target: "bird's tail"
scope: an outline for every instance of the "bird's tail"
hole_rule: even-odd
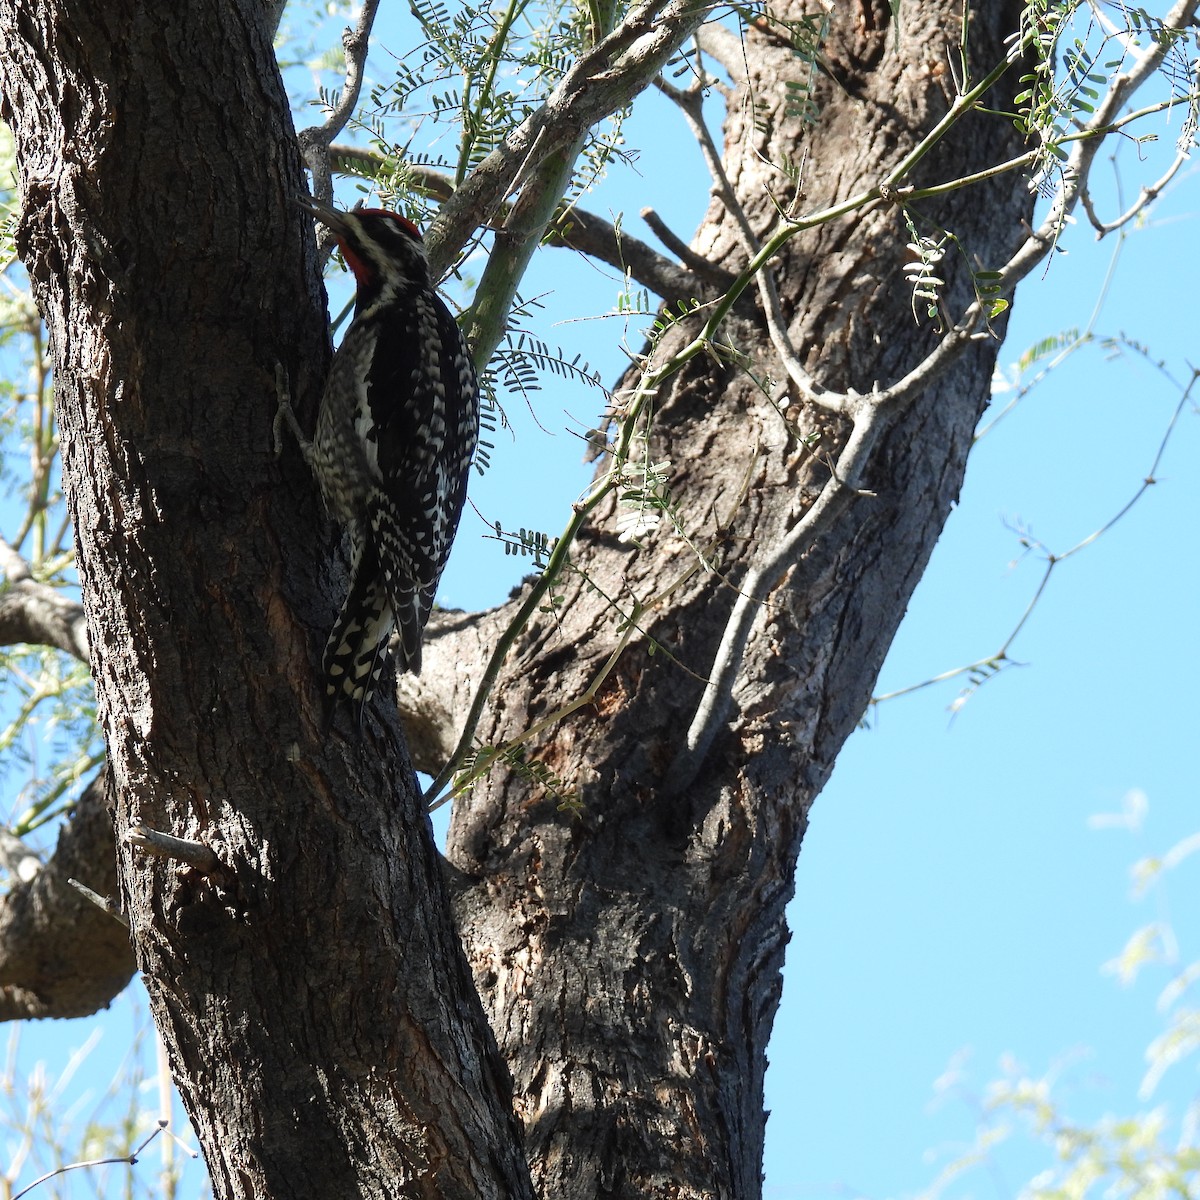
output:
[[[370,539],[378,548],[377,561],[382,569],[381,576],[387,591],[398,634],[397,671],[419,674],[421,669],[423,632],[431,610],[441,569],[433,551],[418,537],[415,544],[411,537],[416,532],[399,519],[395,506],[377,496],[369,509]]]
[[[423,587],[399,588],[392,597],[391,604],[398,634],[397,669],[402,672],[407,671],[415,675],[421,672],[423,632],[431,609],[436,583]]]
[[[327,710],[343,699],[355,704],[360,722],[364,710],[373,695],[386,659],[386,646],[394,624],[393,612],[376,555],[369,547],[364,547],[353,561],[349,591],[327,641],[323,658]]]

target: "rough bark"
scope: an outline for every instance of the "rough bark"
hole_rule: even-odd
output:
[[[530,1193],[503,1067],[467,974],[431,837],[395,723],[322,733],[312,659],[341,580],[310,477],[293,449],[280,465],[272,451],[276,364],[283,363],[302,414],[310,418],[328,357],[325,308],[311,234],[290,200],[304,185],[264,9],[254,3],[90,6],[33,0],[0,4],[0,86],[17,144],[23,205],[18,242],[52,340],[66,488],[72,509],[92,660],[109,753],[120,884],[136,957],[219,1196],[522,1196]],[[220,863],[209,875],[133,849],[124,837],[137,823],[209,845]]]
[[[466,957],[395,723],[322,734],[312,667],[341,582],[311,481],[293,451],[278,465],[270,453],[276,363],[283,362],[303,420],[326,366],[323,309],[310,240],[288,199],[303,184],[262,7],[242,2],[147,7],[119,0],[90,16],[62,0],[0,0],[0,86],[17,139],[23,185],[22,252],[53,339],[64,450],[97,685],[110,753],[121,890],[133,923],[133,947],[220,1196],[529,1196],[548,1197],[754,1197],[760,1193],[764,1051],[778,999],[788,897],[809,807],[864,708],[881,661],[958,490],[996,348],[979,342],[889,426],[857,494],[763,604],[737,675],[732,706],[692,784],[671,777],[738,587],[825,487],[845,423],[790,400],[789,420],[822,437],[815,453],[799,446],[776,409],[735,365],[696,358],[657,399],[650,453],[675,463],[673,487],[694,542],[718,537],[719,573],[695,572],[647,623],[660,654],[637,638],[594,703],[540,737],[531,753],[581,792],[581,816],[499,769],[454,811],[446,874]],[[817,126],[785,116],[784,87],[799,65],[786,43],[753,29],[726,130],[728,173],[758,235],[772,228],[793,187],[770,163],[802,163],[803,210],[873,184],[948,108],[947,50],[959,37],[958,3],[906,5],[898,34],[883,0],[837,5]],[[789,242],[775,271],[794,344],[819,383],[863,391],[901,376],[937,343],[932,328],[915,329],[901,268],[908,236],[897,211],[882,205]],[[560,613],[531,627],[512,656],[482,733],[498,743],[586,687],[619,638],[616,618],[593,593],[648,600],[691,567],[691,549],[665,530],[640,551],[617,543],[610,505],[577,546]],[[403,683],[402,704],[423,708],[416,760],[442,760],[505,611],[441,621],[421,681]],[[1018,242],[1031,202],[1018,179],[928,206],[990,268]],[[1015,134],[1001,119],[975,117],[921,166],[921,179],[944,179],[1012,155]],[[210,845],[221,865],[208,875],[133,851],[122,836],[137,822]],[[736,273],[747,259],[729,214],[715,201],[693,245],[719,272]],[[1008,4],[979,6],[970,41],[977,65],[992,66],[1016,17]],[[724,332],[764,373],[782,379],[761,319],[744,304]],[[970,292],[967,263],[948,258],[947,307],[960,309]],[[516,1083],[515,1106],[478,999],[482,998]],[[695,333],[686,321],[666,339],[666,349]]]

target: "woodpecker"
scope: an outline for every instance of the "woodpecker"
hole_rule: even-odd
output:
[[[328,708],[344,698],[357,706],[359,720],[380,676],[393,626],[398,630],[397,666],[400,671],[420,672],[422,635],[463,509],[469,469],[479,437],[479,388],[467,344],[451,312],[432,286],[420,232],[412,222],[386,209],[360,209],[345,213],[304,197],[300,204],[333,232],[357,283],[354,317],[332,361],[312,441],[304,438],[284,398],[280,411],[294,430],[332,516],[348,530],[351,555],[351,585],[323,652],[323,670]]]

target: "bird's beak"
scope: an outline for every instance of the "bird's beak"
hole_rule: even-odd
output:
[[[339,211],[308,196],[298,196],[295,203],[313,215],[336,235],[341,236],[346,230],[344,215]]]

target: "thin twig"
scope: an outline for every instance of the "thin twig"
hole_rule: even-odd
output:
[[[1016,622],[997,651],[991,655],[971,663],[950,669],[914,684],[872,697],[869,703],[871,707],[909,695],[939,683],[984,670],[994,673],[1005,665],[1015,663],[1009,653],[1015,641],[1026,625],[1046,592],[1052,576],[1058,566],[1109,532],[1142,498],[1157,481],[1157,474],[1169,442],[1187,405],[1200,374],[1194,371],[1169,419],[1149,470],[1131,497],[1109,520],[1061,554],[1055,554],[1042,542],[1025,536],[1024,544],[1031,549],[1040,550],[1045,556],[1046,565],[1036,589]]]
[[[1181,151],[1176,156],[1170,166],[1156,182],[1141,189],[1138,199],[1123,213],[1110,222],[1100,221],[1091,202],[1091,196],[1085,192],[1083,196],[1083,203],[1090,222],[1097,231],[1097,237],[1103,237],[1120,229],[1137,216],[1158,197],[1186,162],[1190,161],[1190,154]]]
[[[974,441],[978,442],[991,433],[1000,422],[1012,412],[1023,399],[1050,373],[1058,368],[1070,356],[1094,339],[1094,331],[1110,291],[1128,234],[1122,230],[1114,244],[1105,274],[1088,320],[1081,332],[1074,333],[1069,343],[1062,346],[1050,361],[1040,368],[1031,381],[1021,386],[1009,402],[981,428],[977,430]]]
[[[77,879],[69,877],[66,882],[85,898],[128,929],[129,919],[111,897],[101,895]]]
[[[95,1159],[66,1164],[48,1172],[12,1196],[11,1200],[18,1200],[45,1182],[68,1171],[77,1169],[119,1164],[136,1165],[140,1154],[160,1134],[168,1131],[164,1123],[160,1121],[155,1128],[130,1154],[126,1155]],[[197,1157],[197,1153],[189,1149],[189,1153],[193,1158]]]

